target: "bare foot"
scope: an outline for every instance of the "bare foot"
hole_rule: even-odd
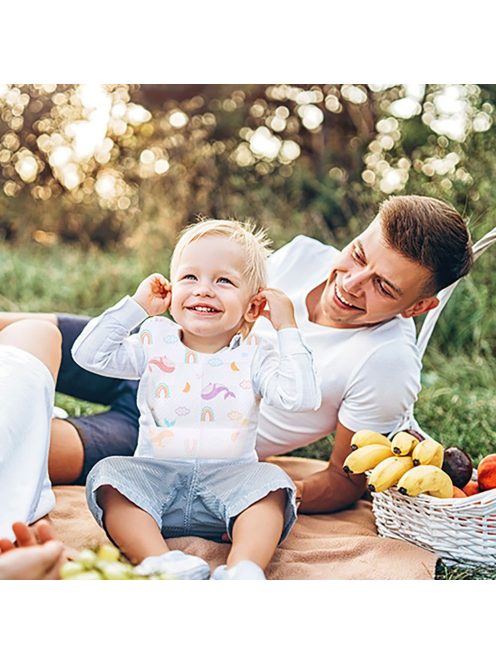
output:
[[[65,547],[61,542],[54,539],[54,532],[47,520],[41,520],[31,527],[21,522],[14,523],[12,527],[16,537],[16,544],[7,539],[0,539],[0,579],[36,580],[34,579],[52,580],[60,578],[59,574],[60,568],[66,559]]]

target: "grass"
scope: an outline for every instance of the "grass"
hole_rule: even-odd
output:
[[[446,446],[459,446],[469,453],[475,465],[485,455],[496,451],[496,276],[491,267],[494,263],[489,250],[476,265],[472,274],[457,290],[442,314],[424,359],[421,392],[414,411],[421,427]],[[127,293],[133,292],[140,280],[149,273],[161,268],[146,253],[82,251],[75,247],[62,246],[44,247],[39,246],[15,247],[0,244],[0,309],[6,311],[43,311],[72,312],[95,315]],[[437,565],[436,578],[445,580],[480,579],[496,579],[496,567],[465,568],[441,563]],[[57,394],[56,403],[75,415],[88,414],[101,411],[102,407]],[[331,436],[293,454],[300,456],[328,459],[333,440]],[[169,257],[166,251],[161,262],[167,266]]]

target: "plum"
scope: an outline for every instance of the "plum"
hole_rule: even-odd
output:
[[[444,450],[444,456],[442,470],[447,473],[450,477],[454,486],[462,489],[472,478],[473,464],[469,455],[461,449],[457,447],[451,447]]]

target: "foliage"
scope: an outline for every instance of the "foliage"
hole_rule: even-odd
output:
[[[249,217],[268,227],[277,241],[289,228],[296,234],[304,229],[322,239],[340,242],[346,235],[364,227],[375,213],[378,202],[387,194],[404,192],[436,195],[447,199],[478,222],[492,208],[494,169],[494,91],[492,86],[454,85],[387,86],[322,84],[308,85],[115,85],[98,86],[22,84],[0,86],[0,181],[5,195],[0,200],[0,230],[6,239],[32,239],[45,244],[60,239],[86,245],[125,244],[134,248],[144,242],[158,247],[198,215]]]

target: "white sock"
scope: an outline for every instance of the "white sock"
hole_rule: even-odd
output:
[[[172,580],[201,580],[208,579],[210,572],[208,563],[199,557],[188,554],[178,550],[174,550],[157,556],[151,556],[144,559],[135,569],[135,573],[146,576],[153,574],[163,574],[171,577]]]
[[[231,568],[227,568],[227,565],[222,565],[216,568],[211,577],[211,580],[266,580],[265,574],[261,567],[252,561],[248,560],[244,560],[239,562]]]

